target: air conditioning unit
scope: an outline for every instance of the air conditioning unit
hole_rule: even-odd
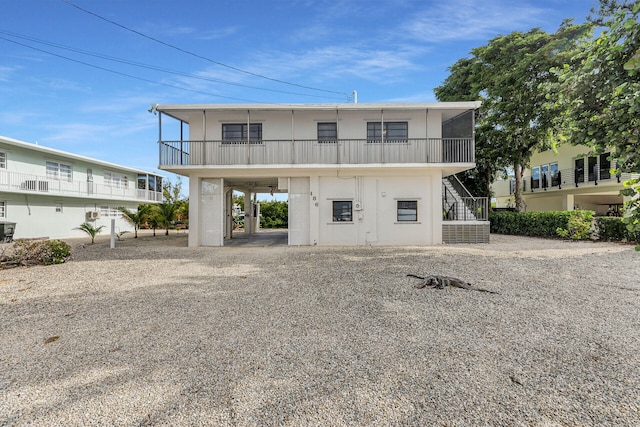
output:
[[[87,219],[90,220],[96,219],[100,217],[100,212],[98,211],[88,211],[86,214]]]

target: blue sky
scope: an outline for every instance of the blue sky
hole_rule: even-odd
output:
[[[354,0],[350,1],[274,0],[197,1],[151,0],[0,0],[0,135],[150,171],[157,171],[157,118],[147,111],[152,103],[350,103],[349,95],[357,89],[359,102],[434,102],[433,88],[443,83],[449,66],[495,36],[538,27],[553,33],[566,17],[582,23],[597,0],[499,0],[480,2],[473,0]]]

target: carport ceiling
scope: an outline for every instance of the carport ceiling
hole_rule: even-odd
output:
[[[238,191],[246,191],[254,193],[269,193],[273,190],[274,192],[281,193],[287,191],[278,191],[278,178],[240,178],[226,179],[225,177],[225,187],[229,187]]]

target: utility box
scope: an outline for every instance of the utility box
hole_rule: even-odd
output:
[[[0,242],[5,243],[11,243],[13,240],[14,230],[15,232],[16,223],[12,222],[0,222]]]

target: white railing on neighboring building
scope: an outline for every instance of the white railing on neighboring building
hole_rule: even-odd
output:
[[[388,140],[348,140],[342,139],[334,141],[304,140],[278,140],[244,141],[159,141],[159,162],[160,166],[215,165],[239,165],[258,164],[262,165],[283,164],[359,164],[382,163],[473,163],[475,159],[475,147],[473,138],[416,138]]]
[[[35,194],[69,196],[121,200],[134,200],[142,203],[151,202],[162,201],[162,193],[143,189],[138,189],[129,184],[126,186],[112,186],[84,181],[65,180],[56,179],[44,176],[0,170],[0,191]]]

